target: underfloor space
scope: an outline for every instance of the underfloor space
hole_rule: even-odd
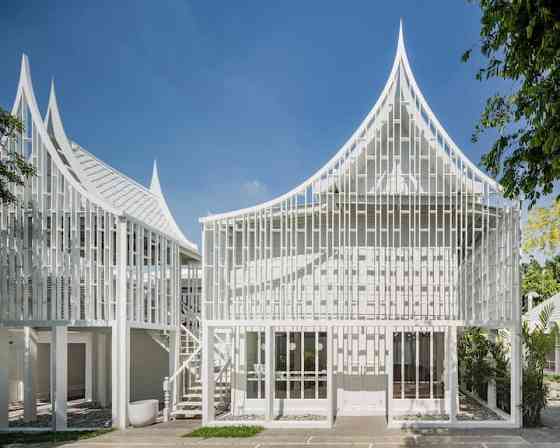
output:
[[[459,394],[459,409],[457,415],[457,420],[462,421],[490,421],[503,420],[499,415],[476,400],[461,392]],[[449,420],[449,415],[445,414],[409,414],[409,415],[398,416],[398,420],[412,421]]]
[[[112,426],[112,412],[111,408],[101,408],[95,403],[81,399],[68,401],[67,406],[67,424],[68,428],[107,428]],[[9,405],[9,427],[48,427],[52,426],[51,415],[51,407],[50,402],[37,401],[37,420],[34,422],[25,422],[23,418],[23,402],[15,402]]]

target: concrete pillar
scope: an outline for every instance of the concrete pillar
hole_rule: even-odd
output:
[[[50,349],[51,395],[51,401],[53,428],[55,430],[62,430],[67,428],[67,385],[68,381],[67,372],[67,361],[68,349],[67,342],[68,338],[66,326],[56,326],[51,328],[52,333]]]
[[[0,429],[9,427],[9,415],[8,411],[9,407],[9,369],[10,359],[9,330],[5,328],[0,328]]]
[[[24,357],[23,361],[24,365],[23,377],[24,389],[24,421],[29,423],[36,421],[36,417],[37,401],[36,397],[37,379],[37,338],[35,333],[31,327],[24,327]]]
[[[214,420],[215,416],[214,401],[214,328],[207,325],[208,324],[203,320],[202,329],[202,367],[201,371],[202,391],[202,424],[206,425]]]
[[[112,413],[113,428],[125,429],[128,425],[128,405],[130,398],[130,330],[126,324],[116,322],[113,327],[112,334]]]
[[[130,330],[127,317],[127,235],[127,223],[126,218],[120,216],[117,227],[117,272],[118,276],[117,287],[117,303],[115,319],[112,328],[112,405],[113,427],[124,429],[128,426],[128,405],[130,397]]]
[[[96,360],[95,364],[96,388],[95,387],[96,395],[96,400],[103,409],[108,406],[107,382],[108,378],[107,371],[107,339],[106,335],[102,333],[98,333],[95,338],[96,342]]]
[[[393,328],[388,327],[385,334],[388,354],[386,359],[387,385],[386,407],[387,417],[387,423],[390,424],[393,419],[393,412],[392,408],[393,400],[393,372],[394,368],[393,365],[394,361],[393,332]]]
[[[334,388],[333,359],[334,355],[333,344],[333,329],[330,325],[327,330],[327,345],[324,349],[327,354],[327,407],[328,405],[327,414],[327,419],[330,427],[332,427],[334,422]]]
[[[274,417],[274,330],[272,326],[267,326],[265,329],[265,372],[264,370],[265,378],[265,401],[266,405],[265,420],[272,420]]]
[[[497,409],[497,396],[496,383],[494,379],[490,379],[488,383],[487,404],[490,409]],[[488,338],[491,343],[495,343],[498,331],[491,328],[488,333]]]
[[[179,354],[180,344],[179,340],[180,336],[180,331],[169,331],[169,372],[168,376],[172,377],[174,373],[178,370],[179,364]],[[178,396],[177,378],[172,384],[171,396],[172,404],[176,403]]]
[[[511,333],[511,415],[511,419],[517,428],[522,426],[522,412],[521,408],[522,398],[522,368],[521,359],[522,355],[521,344],[521,334],[520,323]]]
[[[458,408],[458,375],[457,352],[457,327],[452,326],[448,328],[447,341],[447,387],[446,387],[448,395],[447,404],[451,424],[456,421]]]
[[[93,358],[93,342],[92,333],[87,333],[87,339],[85,345],[85,395],[85,400],[89,401],[93,401]]]

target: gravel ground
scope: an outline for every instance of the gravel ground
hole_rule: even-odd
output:
[[[70,428],[106,428],[111,427],[112,419],[111,408],[100,408],[97,404],[83,400],[73,400],[68,402],[67,407],[67,426]],[[23,405],[19,403],[10,404],[9,415],[9,427],[48,427],[52,426],[51,417],[50,403],[41,401],[37,403],[37,420],[34,422],[24,422],[23,417]]]

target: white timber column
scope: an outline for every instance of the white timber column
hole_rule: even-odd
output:
[[[327,407],[328,405],[327,414],[327,418],[329,426],[332,427],[334,422],[334,371],[333,365],[334,366],[333,360],[334,356],[333,345],[333,327],[329,325],[327,335],[327,347],[323,348],[327,351]]]
[[[178,369],[178,362],[179,358],[178,353],[180,345],[179,341],[180,333],[179,331],[175,330],[169,332],[169,372],[168,376],[171,378]],[[171,398],[171,402],[172,404],[176,403],[177,399],[177,379],[172,383]]]
[[[265,420],[271,420],[274,418],[274,338],[274,330],[272,326],[267,326],[265,329],[265,399],[266,405]],[[256,349],[260,350],[260,346]]]
[[[448,407],[450,419],[451,423],[455,422],[457,417],[458,404],[458,379],[457,348],[457,327],[453,326],[448,327],[447,338],[447,377]]]
[[[9,372],[10,358],[9,330],[6,328],[0,328],[0,429],[9,427],[9,415],[8,411],[9,407]]]
[[[95,376],[96,388],[95,386],[96,400],[103,409],[108,406],[107,385],[107,338],[105,334],[97,333],[95,338],[96,342]]]
[[[386,343],[388,354],[386,362],[387,382],[387,401],[386,405],[387,411],[387,422],[389,426],[393,420],[393,412],[392,408],[393,400],[393,371],[394,367],[393,365],[394,361],[393,357],[394,353],[393,342],[393,328],[388,327],[385,334],[386,339]]]
[[[557,337],[555,348],[555,374],[560,374],[560,339]]]
[[[497,395],[496,382],[494,378],[488,381],[487,404],[490,409],[496,409],[497,405]],[[488,333],[488,338],[491,343],[496,343],[497,331],[498,330],[490,329]]]
[[[36,373],[37,369],[37,336],[31,327],[24,327],[24,373],[24,422],[32,422],[36,420],[36,414],[37,404],[36,393],[37,377]]]
[[[127,223],[125,217],[119,217],[117,235],[118,250],[117,255],[117,269],[118,273],[116,314],[112,330],[112,407],[113,427],[124,429],[128,426],[128,406],[130,395],[130,330],[127,319],[127,286],[126,282],[127,242]]]
[[[53,326],[52,331],[50,350],[51,397],[51,402],[53,429],[56,431],[66,429],[67,425],[67,387],[68,379],[67,375],[68,351],[68,335],[66,326]]]
[[[521,331],[519,323],[512,332],[511,335],[511,398],[511,418],[516,427],[522,427],[522,412],[521,408],[522,398],[522,387],[521,342]]]
[[[203,320],[202,329],[202,370],[201,374],[202,378],[202,424],[206,425],[214,420],[214,356],[214,328],[210,326]]]
[[[85,345],[85,370],[84,374],[85,378],[85,401],[93,401],[93,367],[92,333],[87,333]]]

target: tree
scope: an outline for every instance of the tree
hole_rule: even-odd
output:
[[[533,257],[527,264],[522,265],[522,293],[525,295],[532,291],[536,292],[539,296],[540,301],[546,300],[560,291],[560,282],[555,277],[554,271],[546,267],[542,267]]]
[[[481,81],[493,78],[509,81],[512,90],[506,93],[498,93],[488,98],[473,136],[473,141],[477,140],[481,133],[489,129],[497,130],[498,136],[490,150],[481,158],[482,165],[500,181],[508,198],[518,198],[522,193],[532,206],[541,195],[551,194],[555,183],[560,179],[560,1],[554,0],[468,0],[478,3],[482,11],[481,26],[481,52],[486,61],[475,77]],[[467,62],[472,52],[472,48],[463,54],[462,60]]]
[[[527,224],[523,228],[523,247],[524,252],[529,253],[536,251],[541,251],[548,255],[556,254],[560,249],[560,199],[558,199],[548,208],[534,208],[529,211]]]
[[[9,189],[10,184],[20,185],[24,185],[26,180],[36,174],[36,170],[25,158],[15,151],[9,148],[9,139],[14,138],[23,132],[23,125],[19,119],[0,107],[0,203],[12,203],[16,202],[17,198]]]
[[[552,321],[553,306],[549,304],[540,312],[539,319],[533,326],[529,325],[527,321],[523,322],[522,335],[524,351],[523,355],[523,389],[522,393],[523,399],[522,407],[523,415],[523,422],[524,426],[540,426],[541,422],[541,411],[547,406],[549,390],[547,385],[544,381],[544,370],[546,363],[547,354],[554,349],[559,332],[558,325]]]

